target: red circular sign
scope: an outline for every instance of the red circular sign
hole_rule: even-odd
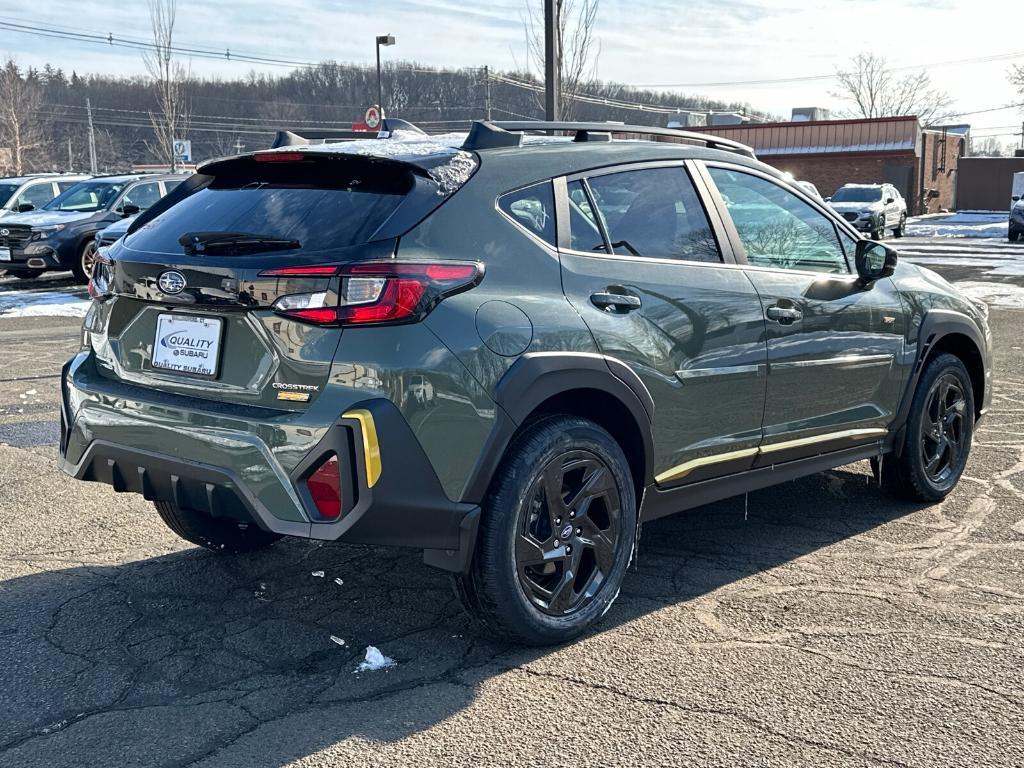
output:
[[[364,121],[367,126],[372,129],[378,127],[381,121],[380,110],[378,106],[374,105],[365,110]]]

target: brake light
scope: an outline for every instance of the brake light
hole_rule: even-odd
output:
[[[337,519],[341,516],[342,504],[340,466],[337,456],[332,454],[328,459],[321,464],[306,480],[307,487],[321,519],[325,521],[332,521]]]
[[[94,300],[101,303],[111,297],[110,280],[110,262],[103,252],[99,252],[87,285],[88,294]]]
[[[328,269],[340,279],[337,306],[327,306],[327,292],[286,295],[274,302],[273,309],[279,314],[318,325],[390,324],[419,321],[445,298],[473,287],[483,278],[483,265],[479,263],[451,262],[439,263],[417,262],[358,262],[336,267],[321,265],[283,268],[262,272],[261,276],[288,277],[325,277]]]
[[[254,153],[253,160],[257,162],[266,162],[271,163],[278,162],[282,163],[287,162],[297,162],[305,160],[307,156],[302,152],[273,152]]]

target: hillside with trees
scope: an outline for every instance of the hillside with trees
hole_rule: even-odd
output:
[[[41,69],[22,69],[9,60],[0,72],[0,173],[69,169],[88,169],[87,99],[92,108],[98,169],[102,172],[126,171],[131,165],[163,162],[158,121],[160,93],[152,78],[78,74],[47,66]],[[184,138],[192,140],[193,157],[198,160],[269,146],[276,129],[348,128],[376,98],[376,70],[372,67],[326,62],[277,75],[253,72],[240,79],[187,79],[180,84],[184,102]],[[473,119],[539,119],[543,116],[541,83],[527,73],[496,73],[485,69],[439,70],[404,61],[385,66],[383,77],[387,114],[411,121],[430,133],[465,129]],[[640,90],[600,81],[590,81],[566,102],[570,114],[577,120],[612,120],[662,126],[679,117],[675,112],[720,110],[751,112],[748,105],[670,93]]]

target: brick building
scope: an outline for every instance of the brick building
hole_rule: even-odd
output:
[[[965,152],[969,129],[965,126],[923,130],[917,117],[883,118],[769,123],[701,127],[701,132],[714,134],[750,145],[761,160],[800,179],[812,182],[827,197],[845,183],[891,183],[902,191],[912,213],[922,212],[921,200],[926,200],[928,212],[955,208],[958,164]]]

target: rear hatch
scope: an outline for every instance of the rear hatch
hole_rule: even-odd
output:
[[[449,150],[420,154],[413,159],[352,154],[322,147],[261,153],[211,163],[139,219],[124,238],[106,250],[90,290],[98,300],[86,322],[101,374],[152,389],[233,403],[292,409],[306,408],[324,388],[343,331],[339,324],[309,322],[295,316],[336,307],[348,289],[337,271],[356,262],[392,260],[399,237],[457,190],[448,172],[456,158],[466,178],[466,153]]]

